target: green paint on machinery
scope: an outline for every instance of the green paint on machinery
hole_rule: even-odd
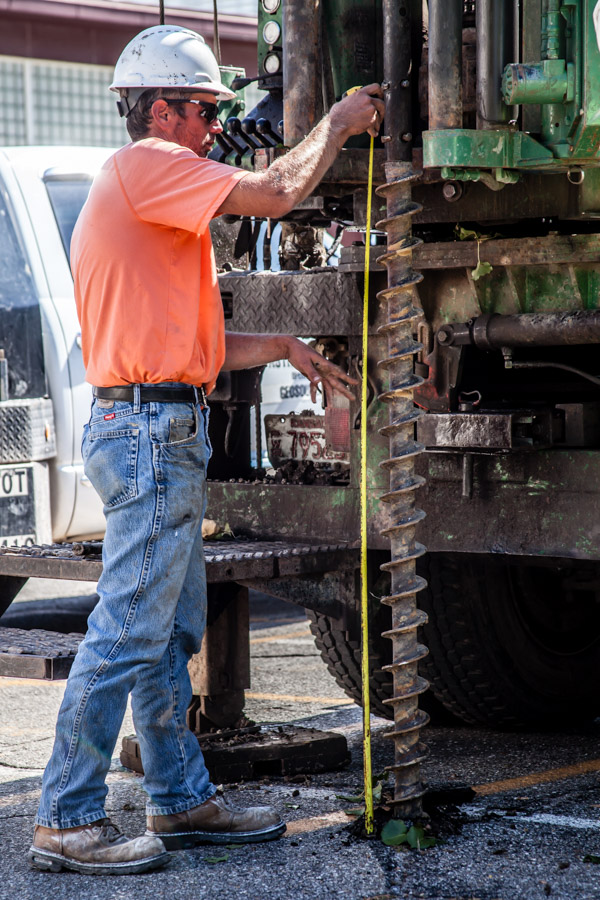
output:
[[[458,180],[468,178],[468,171],[475,169],[496,170],[493,175],[500,184],[506,179],[506,170],[566,172],[575,167],[584,169],[597,165],[600,154],[600,48],[594,20],[595,1],[591,0],[546,0],[541,4],[535,0],[524,0],[523,31],[521,43],[513,48],[514,53],[524,53],[536,43],[536,35],[530,37],[524,29],[539,30],[541,59],[520,61],[507,60],[501,75],[502,107],[509,121],[488,122],[484,128],[430,130],[423,133],[423,158],[425,167],[446,169],[446,177]],[[525,133],[522,111],[527,106],[539,108],[537,133]]]

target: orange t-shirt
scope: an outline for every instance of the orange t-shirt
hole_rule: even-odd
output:
[[[72,235],[71,258],[77,309],[82,331],[82,349],[87,381],[97,386],[170,381],[201,385],[211,390],[225,358],[224,318],[210,233],[209,222],[236,183],[248,173],[195,155],[190,149],[153,137],[126,145],[109,158],[94,181]]]

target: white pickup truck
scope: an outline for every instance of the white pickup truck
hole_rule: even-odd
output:
[[[82,428],[89,415],[91,389],[85,380],[69,262],[69,248],[72,231],[94,176],[111,150],[98,148],[22,147],[0,149],[0,546],[20,546],[102,535],[104,526],[101,502],[83,472],[80,448]]]

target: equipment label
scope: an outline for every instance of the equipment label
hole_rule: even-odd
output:
[[[0,537],[0,548],[15,547],[27,547],[35,545],[35,534],[26,534],[28,535],[4,536]]]
[[[22,468],[2,468],[0,471],[0,498],[4,497],[25,496],[29,494],[28,484],[27,469]]]

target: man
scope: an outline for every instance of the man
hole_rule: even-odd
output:
[[[377,131],[383,112],[380,87],[372,85],[339,102],[302,143],[260,175],[243,171],[206,159],[220,128],[216,101],[234,96],[220,81],[219,66],[199,35],[175,26],[146,29],[126,47],[116,67],[114,84],[132,141],[108,160],[92,187],[73,236],[71,257],[87,378],[94,386],[94,400],[82,447],[85,470],[105,505],[106,529],[98,600],[69,678],[57,724],[55,745],[44,778],[30,861],[36,868],[112,874],[140,872],[164,866],[170,850],[205,842],[224,843],[269,840],[279,837],[286,827],[272,807],[235,809],[214,792],[196,737],[185,726],[191,690],[186,668],[190,656],[200,650],[206,615],[206,588],[201,532],[205,503],[205,473],[210,454],[207,399],[220,369],[255,367],[284,357],[310,380],[313,398],[318,384],[351,397],[348,385],[358,383],[297,339],[286,335],[226,335],[208,224],[218,214],[282,217],[315,188],[350,135]],[[146,835],[128,840],[104,814],[105,780],[130,693],[149,797]]]

